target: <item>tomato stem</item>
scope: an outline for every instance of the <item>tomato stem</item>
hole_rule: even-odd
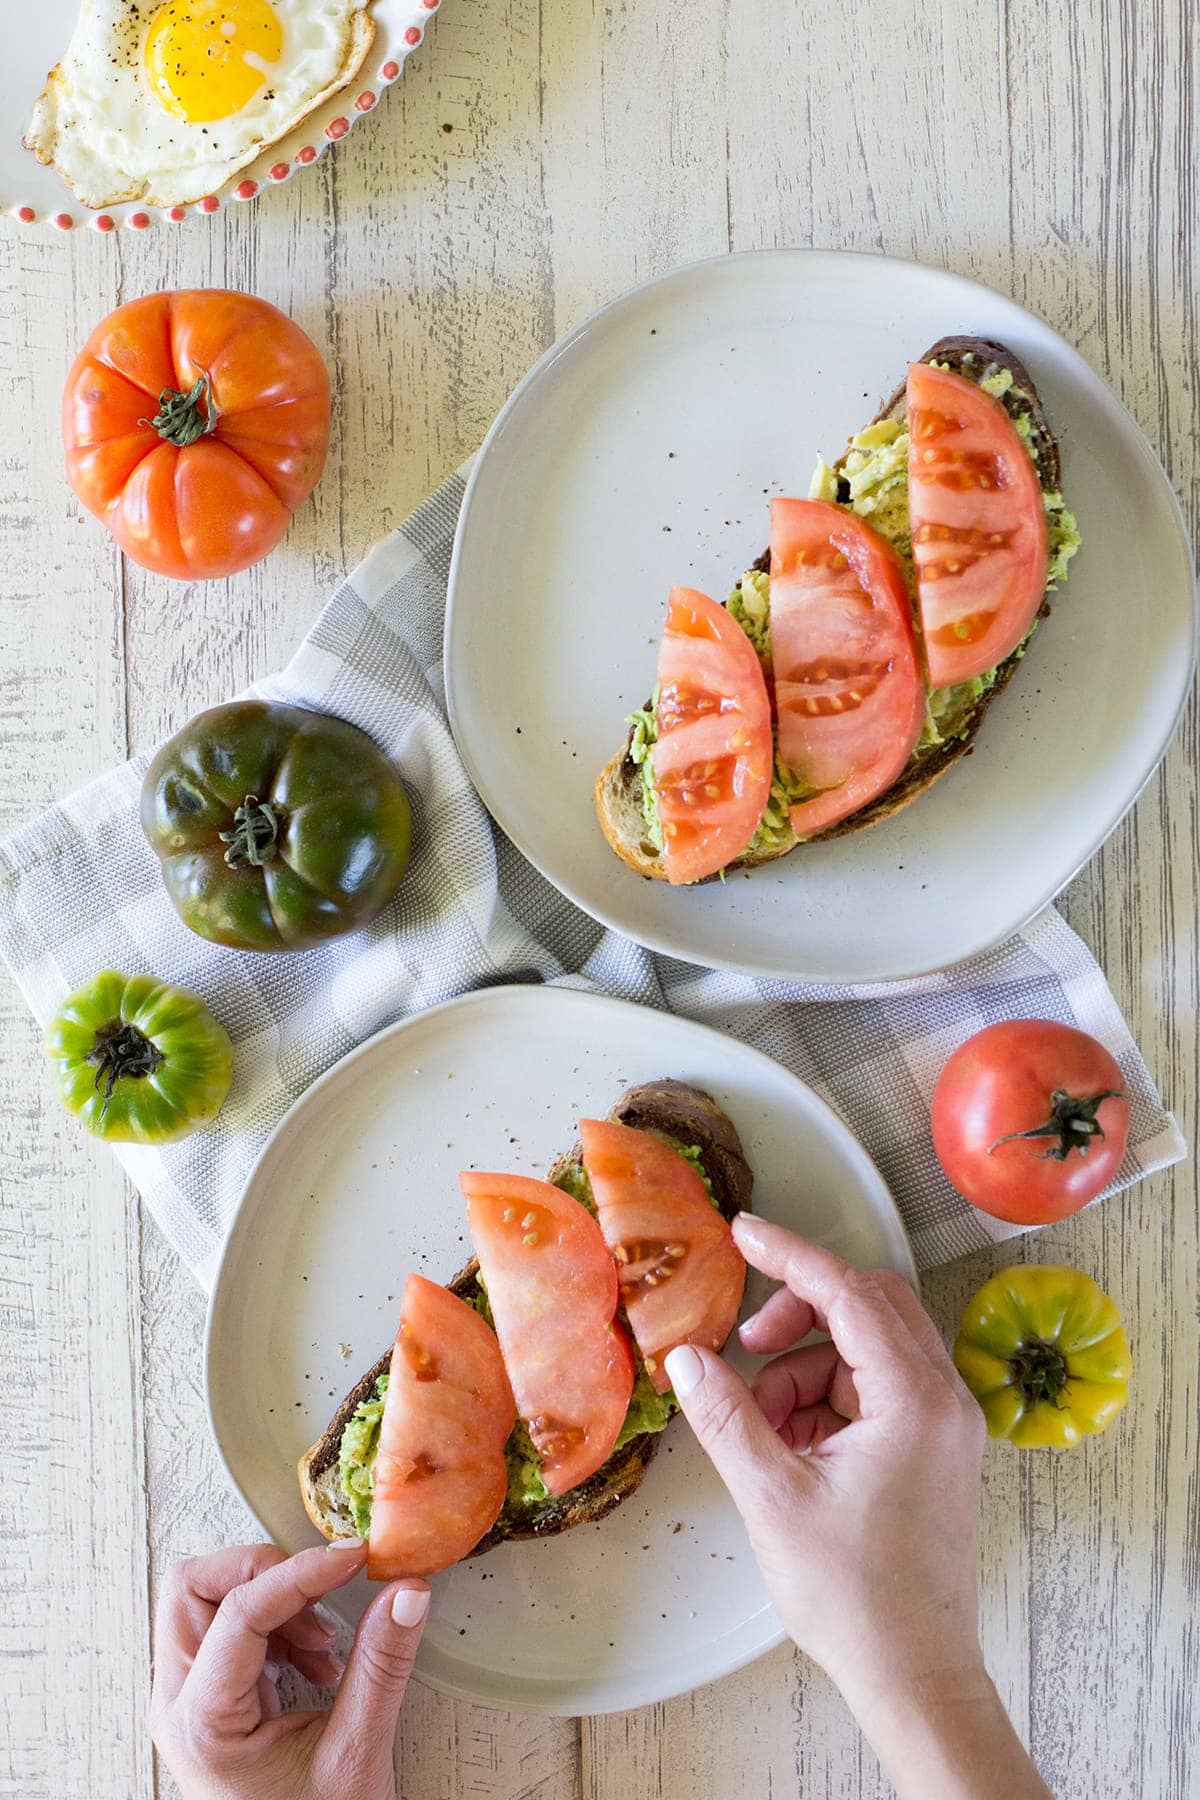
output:
[[[86,1058],[88,1064],[96,1068],[94,1086],[98,1090],[104,1081],[104,1099],[101,1111],[101,1119],[105,1114],[117,1082],[124,1078],[139,1079],[155,1073],[165,1059],[154,1043],[131,1023],[116,1020],[97,1030],[93,1046]]]
[[[223,859],[232,870],[244,866],[260,867],[276,854],[283,817],[280,809],[267,802],[261,802],[251,793],[234,813],[234,830],[220,833],[220,841],[228,845]]]
[[[167,388],[159,393],[159,413],[153,419],[138,421],[154,428],[164,440],[180,448],[188,447],[216,428],[218,415],[212,392],[211,379],[207,372],[201,371],[189,393]]]
[[[1060,1403],[1059,1396],[1067,1386],[1069,1370],[1065,1356],[1057,1345],[1040,1338],[1032,1338],[1023,1341],[1007,1361],[1014,1381],[1027,1405],[1046,1402],[1057,1408]]]
[[[990,1147],[989,1155],[1003,1144],[1017,1140],[1045,1138],[1056,1139],[1043,1154],[1043,1158],[1064,1161],[1073,1149],[1085,1154],[1092,1143],[1105,1138],[1105,1133],[1096,1116],[1099,1106],[1109,1098],[1122,1099],[1127,1098],[1121,1090],[1106,1090],[1094,1096],[1083,1098],[1074,1097],[1060,1088],[1051,1094],[1051,1115],[1044,1123],[1024,1131],[1011,1133],[996,1140]]]

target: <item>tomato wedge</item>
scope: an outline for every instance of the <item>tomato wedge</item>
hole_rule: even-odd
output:
[[[670,1145],[646,1132],[611,1121],[583,1120],[579,1122],[584,1164],[598,1206],[600,1228],[616,1264],[621,1296],[648,1375],[657,1392],[667,1392],[671,1385],[662,1363],[669,1350],[692,1342],[719,1351],[733,1329],[743,1296],[747,1268],[726,1221],[710,1201],[699,1171]]]
[[[618,1301],[617,1273],[595,1220],[580,1203],[551,1184],[525,1177],[471,1171],[460,1174],[470,1227],[517,1406],[538,1452],[543,1480],[551,1495],[562,1495],[586,1480],[611,1454],[629,1406],[634,1372],[629,1340],[615,1318]]]
[[[919,362],[909,367],[906,402],[910,442],[908,496],[919,605],[931,686],[947,688],[992,669],[1016,649],[1036,616],[1045,591],[1048,568],[1048,533],[1042,494],[1033,462],[1002,403],[969,379]]]
[[[902,772],[920,736],[925,714],[925,690],[902,565],[892,548],[856,515],[827,502],[779,498],[771,502],[770,617],[780,760],[817,794],[790,807],[791,824],[798,837],[809,837],[845,819],[887,790]]]
[[[663,859],[670,884],[690,883],[718,872],[745,851],[762,819],[770,792],[774,757],[770,705],[762,666],[746,632],[728,610],[697,590],[673,587],[658,660],[658,739],[651,753],[651,767],[663,837]]]
[[[504,1446],[515,1420],[515,1405],[497,1337],[478,1313],[447,1289],[412,1273],[403,1292],[398,1333],[392,1356],[374,1472],[368,1555],[368,1578],[379,1581],[437,1572],[466,1557],[496,1521],[505,1500],[507,1481]]]

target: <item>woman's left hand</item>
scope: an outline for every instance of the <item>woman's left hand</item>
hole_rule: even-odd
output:
[[[270,1544],[241,1546],[178,1564],[170,1572],[157,1615],[151,1729],[156,1746],[189,1800],[396,1800],[393,1747],[398,1716],[428,1611],[429,1591],[424,1581],[393,1582],[376,1596],[362,1618],[345,1671],[331,1654],[334,1631],[314,1612],[314,1602],[350,1581],[365,1565],[366,1544],[345,1542],[287,1557]],[[281,1713],[274,1682],[284,1661],[310,1681],[339,1688],[331,1711]]]

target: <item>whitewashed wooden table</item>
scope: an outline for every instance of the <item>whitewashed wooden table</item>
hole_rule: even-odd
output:
[[[1193,0],[1110,7],[1086,0],[919,0],[827,10],[794,0],[692,0],[686,4],[451,0],[378,115],[304,177],[216,218],[142,233],[61,235],[0,222],[0,744],[0,831],[282,662],[341,573],[470,451],[518,377],[557,334],[628,283],[705,254],[772,244],[839,246],[922,258],[988,281],[1046,317],[1105,374],[1160,450],[1196,529],[1200,387]],[[13,985],[1,981],[0,1454],[0,1795],[30,1800],[123,1800],[175,1791],[154,1766],[146,1729],[152,1598],[169,1560],[247,1535],[208,1442],[199,1376],[204,1302],[108,1159],[63,1117],[38,1070],[38,1038]],[[1134,1340],[1136,1399],[1118,1429],[1073,1457],[988,1455],[982,1585],[988,1658],[1003,1693],[1059,1800],[1183,1800],[1199,1791],[1197,1176],[1189,1165],[1002,1255],[1078,1263],[1120,1298]],[[185,591],[129,565],[67,494],[57,433],[59,394],[72,352],[111,306],[153,288],[203,284],[247,287],[291,312],[320,344],[335,375],[334,449],[318,492],[270,561],[235,580]],[[412,1690],[397,1759],[404,1800],[756,1800],[793,1795],[871,1800],[890,1791],[829,1683],[784,1650],[702,1693],[627,1716],[570,1722],[493,1714]],[[1190,1128],[1197,1102],[1197,715],[1194,707],[1164,766],[1126,823],[1066,897],[1065,912],[1096,951],[1165,1094]],[[934,1274],[925,1295],[945,1330],[994,1259],[984,1255]]]

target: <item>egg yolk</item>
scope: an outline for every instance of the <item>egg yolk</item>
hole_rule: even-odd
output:
[[[145,70],[152,90],[165,109],[193,124],[228,118],[246,106],[265,84],[283,49],[283,28],[273,7],[265,0],[170,0],[153,15],[145,45]]]

